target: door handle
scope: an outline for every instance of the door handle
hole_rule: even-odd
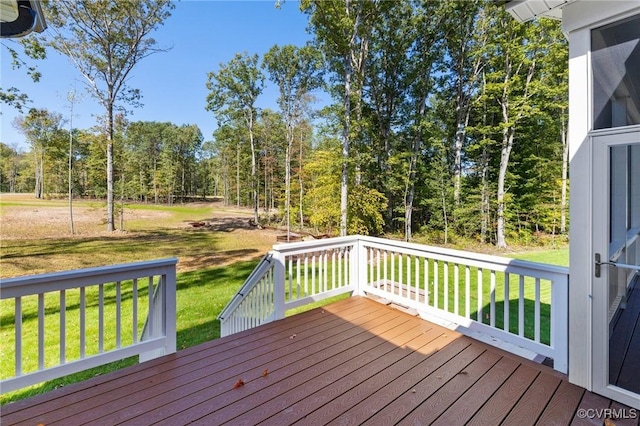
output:
[[[601,265],[608,265],[613,266],[617,268],[632,270],[640,273],[640,265],[625,264],[614,262],[601,262],[601,253],[595,253],[595,277],[599,278],[601,275]]]

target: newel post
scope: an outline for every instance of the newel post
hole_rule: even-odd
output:
[[[551,298],[551,319],[550,342],[553,347],[555,353],[554,362],[554,369],[563,373],[568,374],[569,331],[569,317],[568,313],[569,307],[569,278],[568,274],[557,274],[552,281]]]
[[[166,339],[165,354],[175,353],[177,348],[177,328],[176,324],[177,320],[177,287],[176,282],[177,278],[176,273],[176,265],[168,267],[164,279],[165,323],[165,333]]]
[[[351,263],[351,283],[354,289],[353,294],[357,296],[363,296],[365,284],[364,281],[367,277],[367,264],[366,249],[363,242],[358,235],[356,236],[351,254],[350,265]]]
[[[278,251],[273,251],[273,256],[272,256],[274,272],[273,270],[274,288],[274,319],[283,319],[285,316],[285,258],[284,254]]]

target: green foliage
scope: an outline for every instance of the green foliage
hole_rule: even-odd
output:
[[[317,229],[325,230],[333,234],[340,224],[340,176],[341,158],[338,141],[328,141],[326,145],[314,151],[309,160],[304,166],[304,173],[309,183],[304,199],[305,206],[308,212],[308,217],[311,225]]]
[[[37,60],[42,60],[46,58],[46,52],[45,47],[33,33],[17,41],[11,40],[1,43],[3,49],[6,49],[11,58],[11,68],[18,69],[26,68],[26,73],[34,82],[38,82],[41,78],[41,74],[36,67],[27,63],[27,58]],[[7,104],[22,113],[27,105],[30,101],[29,96],[18,88],[12,86],[7,88],[0,87],[0,102]],[[22,56],[10,43],[19,45],[23,53]]]
[[[349,195],[349,218],[348,229],[350,234],[371,235],[379,235],[383,232],[384,226],[384,219],[382,213],[386,209],[387,201],[383,194],[374,189],[365,187],[361,185],[357,185],[351,188]]]
[[[65,145],[68,138],[66,132],[61,128],[62,120],[60,114],[49,112],[48,110],[31,108],[26,116],[17,118],[14,124],[19,128],[31,145],[33,160],[34,191],[36,198],[43,198],[46,193],[64,193],[64,171],[66,167]]]
[[[209,72],[206,87],[210,92],[207,96],[207,110],[214,112],[219,121],[223,122],[239,116],[243,117],[247,124],[257,116],[255,104],[264,87],[264,77],[258,66],[259,57],[255,54],[251,55],[237,53],[232,60],[225,64],[220,64],[218,72]]]

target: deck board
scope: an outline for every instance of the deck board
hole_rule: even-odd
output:
[[[69,425],[82,424],[157,424],[178,425],[190,423],[206,425],[231,424],[236,425],[341,424],[434,424],[447,425],[470,424],[602,424],[602,420],[579,419],[575,414],[579,408],[626,408],[568,383],[565,376],[543,366],[366,298],[354,297],[320,308],[200,345],[28,399],[3,406],[0,413],[2,425],[23,424]],[[615,424],[638,424],[638,419],[616,419]],[[245,384],[236,387],[239,379]]]

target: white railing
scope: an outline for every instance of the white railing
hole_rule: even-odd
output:
[[[221,323],[221,335],[224,336],[284,317],[289,310],[354,290],[357,279],[353,274],[358,270],[350,266],[356,263],[353,258],[356,241],[351,237],[296,243],[287,243],[274,246],[272,251],[260,262],[238,292],[224,309],[218,317]],[[281,282],[285,285],[274,285]]]
[[[220,322],[222,337],[244,330],[252,328],[271,321],[275,318],[273,265],[272,254],[270,253],[263,257],[258,265],[252,272],[245,282],[219,315],[218,318]]]
[[[568,268],[461,251],[366,237],[359,237],[360,277],[360,291],[382,297],[394,303],[417,310],[420,314],[441,318],[458,325],[460,331],[467,333],[476,331],[554,359],[554,369],[566,373],[568,360]]]
[[[440,318],[458,325],[462,332],[479,332],[554,359],[555,370],[566,372],[568,359],[568,268],[370,237],[352,236],[306,242],[275,245],[271,253],[270,286],[261,290],[261,298],[254,299],[253,308],[242,311],[225,310],[226,321],[237,315],[241,318],[253,309],[260,310],[260,300],[266,300],[272,305],[270,320],[283,318],[286,310],[346,292],[375,295],[398,305],[414,309],[423,316]],[[251,327],[239,327],[233,331],[239,331]]]
[[[3,365],[11,364],[14,374],[10,377],[2,377],[0,384],[3,393],[67,375],[136,355],[143,361],[176,351],[176,258],[6,279],[0,281],[0,308]]]

